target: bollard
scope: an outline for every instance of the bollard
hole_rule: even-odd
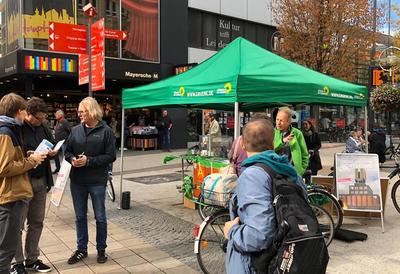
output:
[[[121,208],[124,209],[130,209],[130,192],[128,191],[126,191],[122,193]]]

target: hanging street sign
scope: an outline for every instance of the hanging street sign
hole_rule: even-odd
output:
[[[92,91],[105,90],[105,36],[104,21],[104,17],[93,24],[91,28],[92,37],[91,38],[91,46],[92,58],[91,62],[92,70]]]
[[[86,44],[86,40],[87,35],[86,26],[54,22],[49,22],[49,32],[48,45],[49,51],[55,51],[72,53],[81,54],[86,54],[87,50]]]

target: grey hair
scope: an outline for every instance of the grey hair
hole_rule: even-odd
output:
[[[286,114],[287,116],[289,121],[291,122],[292,121],[293,111],[288,107],[281,107],[278,109],[278,113],[281,112],[287,113]]]
[[[60,110],[57,110],[55,114],[59,114],[60,115],[65,116],[65,114],[63,110],[59,109]]]

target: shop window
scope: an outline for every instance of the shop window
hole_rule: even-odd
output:
[[[188,20],[188,31],[189,47],[200,48],[201,48],[202,35],[202,17],[202,13],[199,11],[191,9],[189,9]]]
[[[203,13],[202,20],[202,31],[203,29],[202,36],[203,34],[202,41],[202,48],[204,49],[213,50],[217,50],[217,20],[215,16],[211,14],[205,13]]]
[[[127,15],[125,19],[125,14],[122,21],[122,29],[127,31],[129,33],[127,41],[123,41],[123,57],[126,58],[159,62],[159,23],[158,19],[159,11],[159,0],[121,0],[122,6]]]

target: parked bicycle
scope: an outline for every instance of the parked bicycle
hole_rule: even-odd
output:
[[[389,158],[391,160],[395,160],[396,163],[398,163],[398,161],[400,158],[400,142],[397,146],[393,145],[390,146],[386,148],[384,153],[385,153],[386,158]]]
[[[391,195],[392,200],[395,207],[398,212],[400,213],[400,170],[398,162],[396,165],[396,168],[388,175],[389,179],[393,179],[397,174],[399,178],[398,179],[395,183],[392,188]]]
[[[303,176],[305,183],[307,187],[309,202],[314,205],[322,207],[328,211],[332,218],[334,223],[334,228],[335,232],[340,228],[343,222],[343,209],[341,205],[339,200],[332,194],[334,191],[333,189],[329,189],[325,186],[313,184],[311,181],[311,171],[307,170]]]
[[[225,197],[224,201],[222,204],[220,198],[216,201],[211,200],[208,192],[203,192],[197,201],[200,215],[204,220],[200,225],[196,225],[194,231],[195,238],[194,245],[194,250],[200,267],[205,274],[216,274],[225,273],[225,258],[227,245],[227,241],[224,237],[223,230],[225,222],[230,220],[228,205],[229,207],[229,199],[227,193],[216,193],[211,196],[216,197]],[[335,229],[335,224],[333,218],[325,207],[315,204],[310,204],[317,219],[322,233],[327,246],[332,242]],[[315,190],[314,194],[320,193]]]
[[[227,208],[219,208],[211,215],[205,218],[201,224],[195,226],[194,233],[195,238],[194,245],[194,252],[196,255],[200,267],[205,274],[219,274],[226,273],[225,268],[225,259],[227,248],[227,241],[224,237],[223,229],[226,222],[230,220],[229,212]],[[324,208],[318,205],[310,204],[318,221],[327,246],[331,243],[334,233],[334,222],[328,211]]]

